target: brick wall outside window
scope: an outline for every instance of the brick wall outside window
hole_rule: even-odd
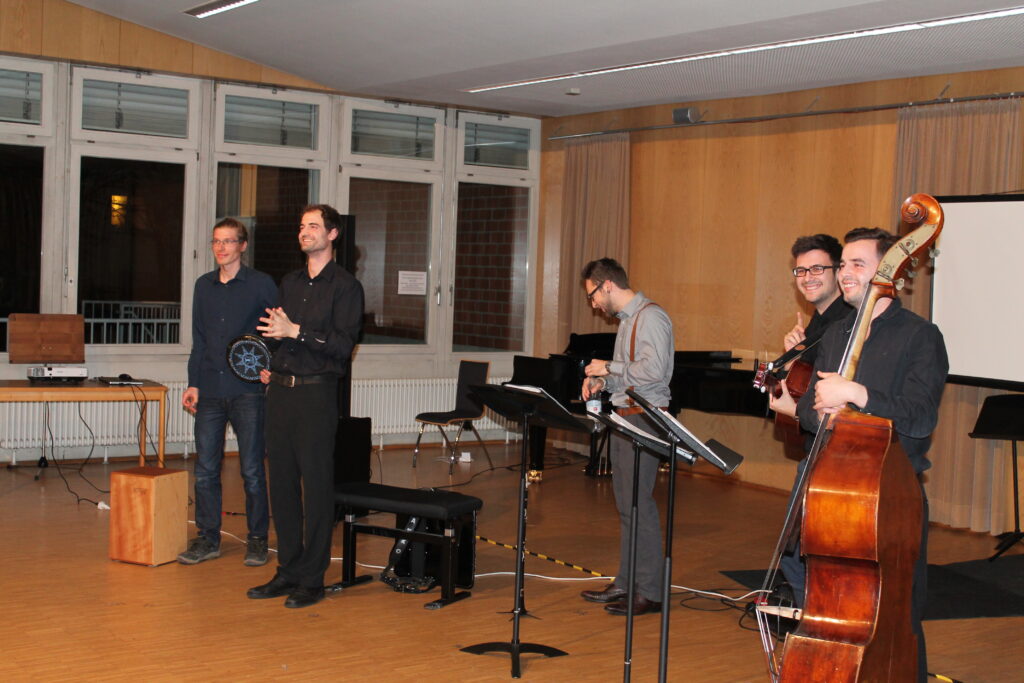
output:
[[[527,188],[468,183],[459,183],[456,240],[453,349],[457,351],[477,349],[512,351],[523,351],[524,328],[527,292],[526,285],[529,192]]]
[[[426,342],[426,295],[398,295],[399,271],[427,271],[429,263],[430,212],[431,186],[427,184],[359,178],[352,178],[350,185],[349,211],[356,216],[357,276],[363,285],[366,298],[365,342],[374,343]]]

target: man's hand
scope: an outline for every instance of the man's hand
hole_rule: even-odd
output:
[[[196,414],[196,408],[198,401],[199,393],[197,387],[189,387],[183,392],[182,399],[182,406],[189,412],[194,415]]]
[[[608,361],[596,359],[593,359],[586,367],[584,371],[587,377],[600,377],[609,375],[608,366]]]
[[[815,401],[813,408],[823,414],[836,414],[849,402],[861,409],[868,403],[868,393],[865,386],[856,382],[849,380],[837,373],[819,371],[818,375],[820,379],[815,385]]]
[[[259,376],[261,383],[265,384],[265,385],[270,383],[271,375],[271,371],[267,369],[261,369]]]
[[[784,336],[784,350],[788,351],[805,340],[805,329],[803,325],[802,313],[797,311],[797,324]]]
[[[584,401],[589,400],[593,394],[596,396],[605,386],[605,381],[598,377],[587,377],[584,381],[582,387],[581,394]]]
[[[256,328],[263,336],[276,339],[289,338],[297,338],[299,334],[300,326],[292,322],[281,307],[265,309],[267,314],[266,318],[261,316],[260,321],[264,324]]]
[[[773,392],[769,392],[769,406],[774,412],[796,418],[796,410],[797,406],[795,401],[789,392],[784,379],[779,382],[782,389],[782,394],[777,399]]]

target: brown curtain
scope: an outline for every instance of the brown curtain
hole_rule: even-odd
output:
[[[895,173],[895,199],[900,202],[912,193],[923,192],[934,195],[969,195],[1020,191],[1024,182],[1021,129],[1022,107],[1020,98],[908,107],[899,111],[897,162]],[[945,389],[930,456],[933,466],[926,479],[931,521],[997,534],[1014,527],[1010,443],[968,438],[985,397],[1007,392],[950,384]],[[919,272],[912,290],[901,296],[908,308],[927,318],[930,312],[930,272],[925,268]]]
[[[605,332],[614,330],[614,325],[592,311],[580,284],[579,274],[586,263],[594,259],[608,256],[617,260],[629,271],[630,163],[630,138],[628,132],[566,142],[563,194],[563,218],[560,263],[560,270],[564,275],[561,283],[559,309],[563,313],[559,322],[559,338],[568,340],[569,333]]]

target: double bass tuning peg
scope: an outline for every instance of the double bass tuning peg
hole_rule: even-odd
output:
[[[916,268],[917,267],[919,263],[919,259],[915,256],[910,258],[909,261],[912,267]]]
[[[914,279],[916,276],[916,271],[912,270],[907,270],[906,275],[909,279]]]
[[[940,254],[940,250],[939,249],[934,247],[930,247],[929,250],[929,256],[933,259],[939,255]]]

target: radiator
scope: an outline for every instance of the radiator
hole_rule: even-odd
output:
[[[114,402],[50,403],[0,403],[0,448],[13,449],[40,448],[45,441],[47,448],[91,447],[94,443],[97,447],[137,444],[140,407],[136,402]],[[190,444],[193,440],[193,417],[181,408],[181,396],[186,387],[186,382],[169,382],[165,401],[167,409],[166,442]],[[150,401],[147,408],[147,424],[153,446],[146,451],[155,451],[158,425],[158,402]],[[229,438],[234,440],[234,435],[229,431]]]
[[[0,403],[0,449],[39,449],[44,442],[56,448],[133,445],[137,443],[139,405],[129,402],[85,402],[81,403]],[[434,378],[430,379],[355,379],[352,384],[352,415],[372,418],[372,435],[415,435],[419,429],[414,416],[422,412],[441,412],[455,408],[456,378]],[[181,408],[181,396],[186,387],[186,382],[163,382],[168,388],[167,398],[166,443],[186,444],[186,451],[193,442],[193,416]],[[484,418],[476,422],[477,429],[510,432],[518,430],[503,419],[487,411]],[[147,413],[152,443],[156,443],[157,417],[157,402],[150,402]],[[492,378],[489,382],[497,384],[509,378]],[[234,441],[235,437],[229,426],[227,440]]]
[[[455,408],[457,378],[431,378],[426,379],[370,379],[354,380],[352,384],[352,401],[351,412],[353,416],[371,416],[373,434],[377,436],[397,434],[416,434],[420,426],[414,419],[417,414],[425,412],[444,412]],[[477,431],[492,430],[515,431],[504,419],[487,410],[484,418],[476,422]],[[491,378],[488,383],[498,384],[510,378]]]

